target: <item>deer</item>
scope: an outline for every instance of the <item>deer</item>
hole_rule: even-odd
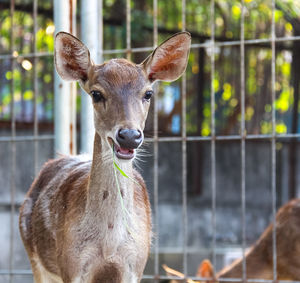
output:
[[[277,280],[300,281],[300,199],[293,199],[281,207],[276,214],[276,240],[277,264],[276,266]],[[248,250],[245,255],[246,265],[246,279],[258,279],[273,280],[273,222],[265,230],[256,242]],[[198,268],[196,277],[207,278],[206,283],[211,283],[223,279],[227,279],[226,282],[233,282],[228,278],[243,279],[243,258],[239,258],[229,265],[222,269],[215,275],[213,266],[209,260],[202,261]],[[164,268],[168,274],[184,278],[184,275],[164,265]],[[192,282],[199,282],[197,281],[189,281]]]
[[[92,160],[83,156],[63,156],[47,162],[33,182],[20,209],[19,225],[21,237],[30,261],[35,282],[94,283],[140,283],[150,249],[151,241],[151,209],[145,182],[133,165],[133,161],[144,139],[143,132],[151,98],[154,93],[153,86],[156,81],[173,81],[178,79],[186,70],[191,42],[191,35],[187,32],[177,33],[162,43],[139,65],[122,58],[112,59],[102,64],[95,64],[90,57],[89,49],[76,37],[66,32],[58,32],[55,37],[55,45],[54,58],[56,70],[62,79],[68,81],[78,81],[81,87],[91,98],[93,105],[95,130]]]

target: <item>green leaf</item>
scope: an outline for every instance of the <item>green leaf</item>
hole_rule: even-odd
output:
[[[114,165],[124,177],[129,178],[129,177],[118,165],[115,161],[113,161]]]

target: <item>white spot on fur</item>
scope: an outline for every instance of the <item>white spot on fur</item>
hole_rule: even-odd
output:
[[[72,279],[72,283],[81,283],[82,281],[81,282],[81,277],[76,277],[73,281]]]
[[[132,273],[129,273],[125,278],[124,282],[132,283],[136,283],[138,282],[138,278],[137,278],[136,274]]]
[[[77,159],[81,162],[87,162],[92,160],[92,156],[88,154],[82,154],[80,155],[75,156],[73,157]]]

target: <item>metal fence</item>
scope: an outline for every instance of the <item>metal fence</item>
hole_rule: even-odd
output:
[[[246,212],[245,179],[246,165],[245,161],[246,141],[251,140],[264,140],[269,142],[272,154],[271,162],[272,180],[272,200],[273,221],[275,224],[276,204],[276,141],[285,139],[289,140],[300,138],[299,133],[282,134],[278,135],[275,131],[276,122],[275,103],[276,96],[275,89],[276,80],[275,71],[276,64],[275,59],[275,43],[283,41],[300,41],[300,36],[281,37],[277,38],[275,32],[275,0],[272,0],[272,15],[271,38],[245,40],[244,17],[244,0],[241,1],[242,9],[240,27],[240,40],[234,41],[219,42],[215,40],[215,1],[211,0],[210,8],[211,18],[211,37],[209,41],[192,45],[191,49],[208,48],[212,50],[210,58],[211,72],[211,136],[188,136],[186,126],[186,76],[182,78],[181,92],[182,107],[181,111],[182,123],[181,136],[173,137],[158,136],[158,108],[157,99],[154,99],[154,113],[153,118],[154,132],[153,137],[145,139],[153,145],[154,169],[153,184],[154,190],[153,217],[155,237],[153,245],[154,263],[154,274],[144,274],[144,280],[151,280],[156,283],[162,280],[175,278],[160,274],[159,249],[159,239],[160,232],[157,224],[160,218],[158,206],[159,189],[158,174],[159,170],[158,161],[160,143],[180,142],[182,150],[182,216],[183,238],[182,252],[183,256],[183,273],[188,277],[195,280],[204,280],[188,275],[187,268],[187,233],[188,229],[187,204],[187,142],[210,142],[211,185],[212,201],[211,205],[212,213],[211,225],[213,230],[212,239],[212,263],[216,267],[216,141],[240,141],[241,181],[240,188],[243,261],[243,276],[239,279],[224,279],[219,281],[254,282],[275,282],[277,278],[276,263],[276,225],[273,226],[273,274],[274,280],[247,280],[245,255],[246,245],[246,231],[245,216]],[[70,148],[70,144],[75,144],[75,131],[74,108],[74,104],[67,99],[68,111],[57,110],[55,118],[56,128],[55,135],[39,135],[39,122],[37,116],[37,98],[39,92],[36,71],[37,59],[46,56],[53,56],[52,53],[39,53],[36,49],[36,35],[38,27],[37,18],[38,0],[33,0],[33,12],[34,26],[33,39],[34,53],[16,55],[14,44],[14,27],[13,18],[15,7],[15,1],[10,0],[11,40],[10,54],[0,56],[0,60],[9,59],[13,71],[17,58],[33,58],[34,84],[34,112],[33,135],[25,136],[17,135],[14,106],[14,79],[11,80],[11,135],[0,137],[0,143],[10,143],[11,168],[10,187],[11,200],[10,207],[10,253],[9,268],[0,270],[0,276],[8,276],[9,282],[13,282],[14,276],[31,276],[31,270],[22,270],[13,265],[15,225],[14,217],[16,212],[15,190],[16,192],[15,175],[19,173],[16,170],[16,143],[30,140],[34,145],[34,163],[35,173],[38,173],[39,161],[38,149],[40,141],[56,139],[55,150],[64,153],[75,153],[76,147]],[[247,134],[245,128],[245,45],[250,44],[261,44],[270,42],[272,51],[272,61],[271,65],[272,75],[272,134]],[[221,136],[216,134],[215,127],[215,94],[213,85],[215,73],[215,47],[240,46],[240,83],[241,109],[240,134]],[[158,44],[158,0],[153,0],[153,46],[132,48],[131,43],[131,0],[126,0],[126,49],[103,50],[102,41],[103,32],[102,27],[102,0],[92,1],[99,8],[93,10],[100,28],[92,32],[99,40],[100,44],[92,50],[99,63],[104,55],[126,53],[129,60],[133,53],[152,51]],[[58,29],[74,31],[76,21],[75,10],[75,1],[61,1],[57,0],[54,5],[55,23]],[[63,83],[66,88],[65,94],[59,93],[60,97],[76,92],[74,88],[70,90],[66,82],[56,81],[56,95],[58,95],[58,85]],[[186,0],[182,0],[182,31],[186,30]],[[89,142],[90,134],[82,134],[82,145],[84,151],[88,151],[91,147],[85,147]],[[92,128],[89,124],[90,119],[84,117],[82,121],[83,132],[88,133]],[[89,106],[83,106],[82,115],[88,115]],[[67,28],[60,20],[70,21]],[[90,24],[82,20],[82,24],[86,25],[82,30]],[[55,107],[61,107],[58,102]],[[88,47],[92,42],[87,42]],[[65,117],[60,116],[63,112]]]
[[[14,236],[17,234],[15,216],[17,212],[16,193],[16,185],[15,181],[17,172],[16,167],[16,144],[22,142],[32,142],[34,145],[34,170],[37,175],[39,168],[39,141],[54,140],[54,135],[39,135],[39,126],[37,114],[37,99],[39,91],[38,86],[36,69],[37,61],[40,58],[47,56],[54,56],[50,53],[42,52],[37,52],[36,45],[36,36],[38,27],[37,18],[38,1],[34,0],[32,9],[33,19],[33,46],[34,50],[33,53],[25,54],[18,54],[18,53],[14,45],[14,40],[16,36],[14,30],[14,25],[15,1],[13,0],[10,3],[10,17],[11,21],[10,38],[10,54],[0,54],[0,60],[10,60],[10,69],[14,70],[18,58],[33,58],[33,66],[32,66],[34,75],[33,88],[33,96],[34,104],[33,115],[34,119],[33,126],[33,135],[17,135],[16,124],[14,87],[14,79],[12,75],[10,87],[11,97],[10,109],[11,117],[11,134],[8,136],[0,136],[0,142],[1,146],[5,143],[10,143],[10,152],[6,153],[10,155],[11,162],[10,163],[10,226],[9,257],[8,269],[0,269],[0,280],[8,282],[13,282],[13,276],[31,276],[31,270],[22,270],[13,264],[15,247]],[[0,204],[5,207],[5,204]]]

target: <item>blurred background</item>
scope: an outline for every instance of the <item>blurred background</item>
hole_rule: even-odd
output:
[[[111,0],[75,1],[0,0],[0,224],[0,282],[32,282],[29,262],[21,241],[18,229],[18,210],[31,183],[43,163],[58,153],[71,154],[90,152],[91,128],[89,97],[80,90],[78,85],[61,82],[55,73],[53,61],[54,34],[62,30],[70,32],[82,39],[90,49],[93,60],[98,63],[116,57],[125,57],[138,64],[161,42],[176,32],[187,29],[192,35],[192,45],[186,75],[176,82],[155,84],[156,94],[151,107],[145,131],[146,140],[141,158],[136,164],[146,181],[153,209],[153,247],[145,272],[144,282],[154,282],[154,275],[165,275],[160,265],[165,264],[191,276],[195,275],[199,263],[206,258],[213,260],[218,270],[242,254],[242,244],[249,246],[254,243],[272,219],[272,207],[278,208],[292,198],[298,197],[300,189],[299,152],[300,127],[299,123],[300,37],[300,0],[246,0],[242,1],[206,0]],[[245,226],[246,236],[241,233]]]

